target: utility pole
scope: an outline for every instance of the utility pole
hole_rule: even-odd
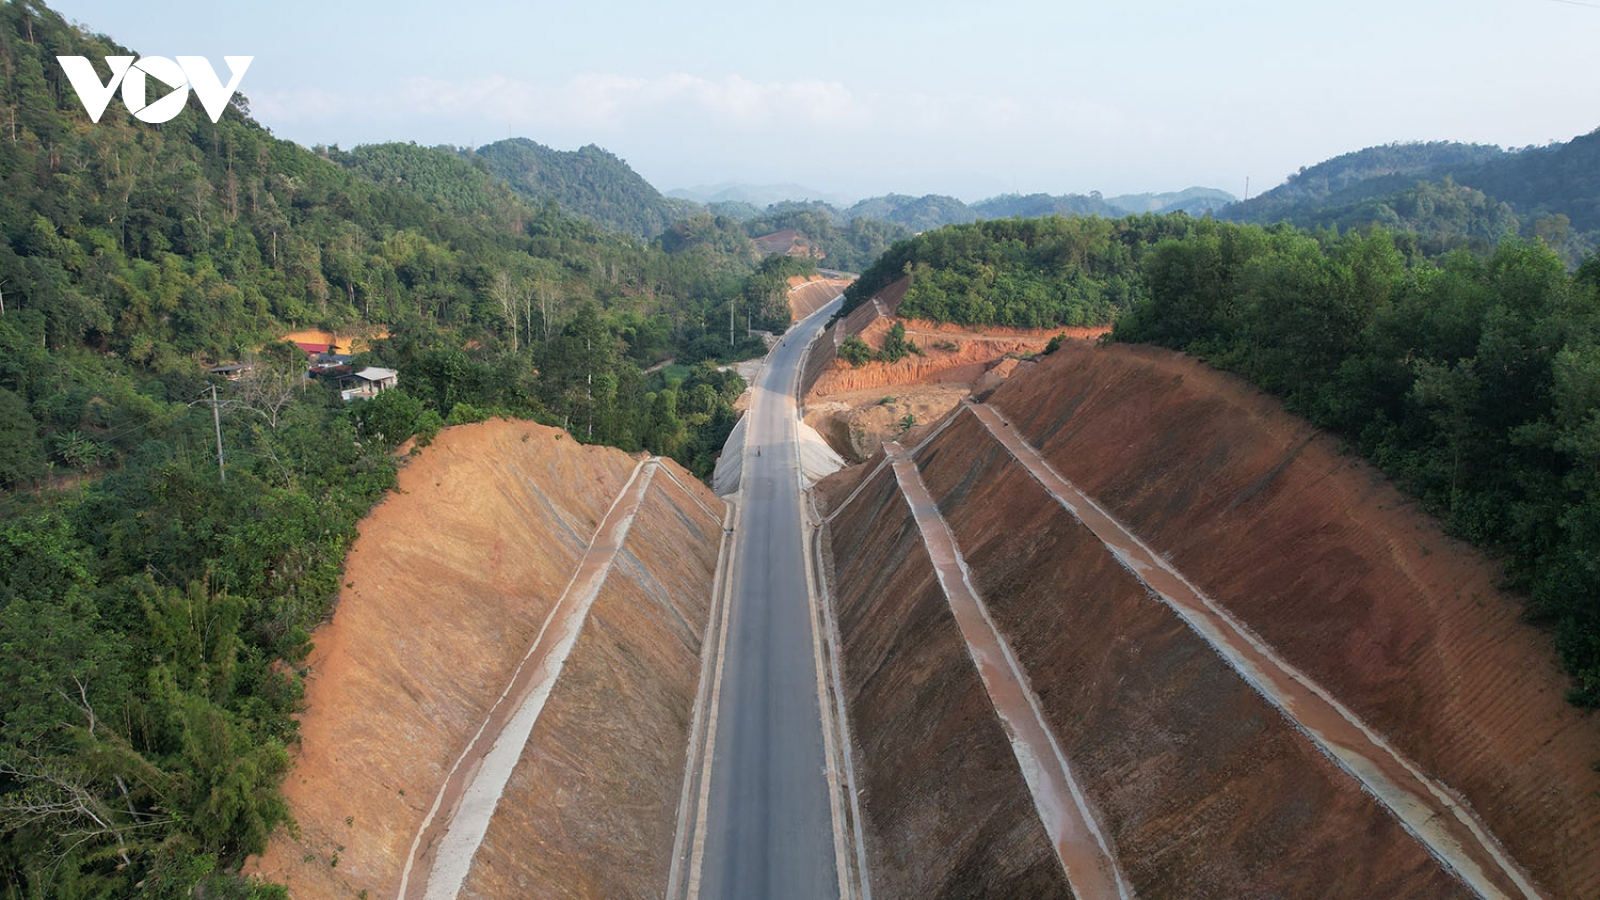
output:
[[[734,336],[735,318],[735,301],[730,297],[729,339],[730,346],[736,346]]]
[[[211,389],[211,405],[213,414],[217,446],[217,458],[221,483],[226,484],[222,438],[220,428],[220,407],[218,402],[216,385],[212,384]]]

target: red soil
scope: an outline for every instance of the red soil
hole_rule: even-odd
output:
[[[401,472],[397,491],[365,519],[349,556],[336,615],[314,633],[299,752],[284,787],[300,831],[275,834],[266,852],[246,869],[289,886],[296,898],[393,896],[411,842],[445,775],[506,684],[571,575],[578,557],[637,462],[614,448],[581,446],[560,430],[525,422],[494,421],[448,429]],[[720,529],[705,511],[679,501],[685,515],[640,515],[627,543],[667,540],[690,575],[714,564]],[[649,732],[677,761],[643,760],[675,801],[687,731],[672,703],[662,704]],[[628,681],[636,694],[677,694],[686,679],[690,686],[677,705],[692,701],[699,662],[681,663],[681,652],[666,652],[650,683]],[[655,793],[620,797],[600,789],[589,796],[642,817],[635,827],[651,837],[674,818],[671,802],[658,811]],[[670,824],[664,846],[618,843],[643,879],[653,879],[671,844]],[[616,821],[590,807],[569,804],[563,827]],[[684,599],[689,632],[702,633],[705,615]],[[586,631],[569,665],[586,672],[585,642],[595,636]],[[650,492],[682,495],[661,472]],[[524,853],[523,864],[561,866],[562,860]],[[563,677],[556,692],[578,691],[579,703],[597,702]],[[714,509],[721,505],[681,470],[675,470]],[[597,740],[592,734],[557,734],[555,742]],[[691,525],[712,535],[709,547],[684,530]],[[666,564],[658,577],[683,580]],[[698,652],[698,637],[688,644],[675,635],[672,640]],[[680,597],[656,587],[653,596]],[[698,591],[709,597],[709,578]],[[637,616],[658,615],[643,606]]]
[[[885,469],[833,527],[831,543],[844,683],[840,687],[849,711],[864,836],[875,897],[1047,898],[1071,896],[1062,870],[1038,817],[1009,745],[969,657],[909,511]]]
[[[1521,622],[1521,603],[1497,589],[1498,566],[1444,534],[1368,465],[1339,454],[1336,443],[1285,413],[1277,402],[1244,383],[1178,354],[1147,348],[1070,346],[998,389],[991,400],[1053,464],[1279,651],[1392,741],[1400,751],[1460,794],[1552,896],[1591,898],[1600,892],[1600,774],[1589,767],[1600,750],[1600,720],[1565,704],[1566,678],[1560,673],[1547,635]]]
[[[1009,636],[1090,796],[1104,811],[1122,863],[1141,897],[1281,896],[1334,898],[1471,896],[1366,792],[1326,757],[1107,551],[1101,541],[1060,507],[967,412],[918,453],[929,488],[939,499],[1000,630]]]
[[[789,287],[788,300],[792,310],[793,319],[797,321],[805,318],[830,302],[852,283],[852,279],[793,276],[788,281]]]
[[[1167,351],[1069,342],[1059,353],[1022,366],[990,399],[1054,465],[1247,626],[1469,805],[1550,898],[1594,898],[1600,888],[1600,775],[1589,767],[1600,750],[1600,720],[1569,706],[1548,636],[1520,621],[1518,600],[1499,591],[1495,564],[1445,535],[1374,472],[1244,382]],[[970,414],[962,414],[916,454],[1001,632],[1010,640],[1092,801],[1103,810],[1120,858],[1142,897],[1452,897],[1467,893],[1392,816],[1247,683],[1047,494]],[[947,767],[935,787],[907,776],[907,755],[934,761],[990,727],[983,704],[913,706],[924,690],[942,697],[957,681],[958,646],[892,655],[881,648],[942,623],[936,604],[911,606],[910,593],[931,590],[923,551],[905,539],[905,510],[878,458],[821,483],[825,509],[866,484],[829,527],[847,685],[859,778],[874,789],[865,816],[874,868],[896,873],[887,883],[932,893],[962,877],[950,867],[1000,865],[1003,845],[958,839],[939,863],[923,860],[907,843],[922,821],[970,821],[969,835],[979,835],[991,807],[973,801],[1011,802],[994,775]],[[908,860],[933,869],[944,882],[917,881],[903,873]],[[902,717],[898,741],[873,730],[884,716]],[[908,706],[928,720],[907,721]]]
[[[980,384],[985,391],[1004,379],[1016,365],[1014,357],[1037,354],[1058,334],[1087,341],[1105,334],[1107,327],[1038,329],[988,327],[978,330],[951,323],[894,318],[909,281],[902,277],[822,334],[807,360],[802,383],[809,405],[819,409],[819,415],[806,417],[845,458],[859,460],[899,432],[895,424],[909,410],[921,421],[945,414],[970,389]],[[836,349],[846,336],[858,336],[872,349],[880,349],[885,336],[897,321],[905,327],[908,338],[923,350],[894,363],[870,362],[856,367],[836,357]],[[907,405],[891,419],[879,414],[878,401],[890,394]],[[939,390],[918,392],[924,386],[937,386]],[[951,394],[950,388],[960,388],[962,394]]]

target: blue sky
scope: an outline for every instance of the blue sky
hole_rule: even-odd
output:
[[[1389,141],[1451,139],[1515,146],[1567,139],[1600,127],[1600,0],[1349,0],[1345,3],[1141,0],[1095,3],[822,0],[785,4],[589,0],[582,2],[333,3],[292,0],[270,4],[105,0],[53,0],[59,12],[146,55],[191,55],[256,57],[241,86],[260,122],[297,143],[353,145],[388,140],[477,145],[516,135],[566,150],[592,142],[618,153],[661,190],[728,181],[793,182],[848,195],[948,193],[971,201],[1006,191],[1122,193],[1203,185],[1259,193],[1298,168],[1349,150]]]

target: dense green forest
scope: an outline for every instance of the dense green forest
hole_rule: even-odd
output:
[[[746,239],[649,246],[520,196],[472,156],[406,145],[310,150],[276,139],[253,121],[242,97],[213,125],[192,97],[186,112],[159,127],[134,121],[118,100],[92,125],[54,56],[127,54],[109,39],[84,32],[33,0],[0,3],[0,869],[0,897],[267,897],[278,892],[237,879],[237,864],[287,819],[277,786],[287,768],[309,631],[327,615],[355,524],[395,481],[397,447],[427,443],[441,426],[508,414],[565,426],[581,439],[668,455],[705,474],[735,419],[730,406],[744,384],[711,362],[762,350],[745,328],[783,329],[782,281],[808,262],[754,259]],[[364,403],[344,404],[333,381],[307,381],[305,353],[279,339],[303,326],[374,338],[351,363],[398,369],[401,386]],[[207,375],[208,366],[237,360],[253,367],[236,382]]]
[[[910,278],[899,315],[965,324],[1037,328],[1107,324],[1132,307],[1141,292],[1140,264],[1145,252],[1157,241],[1186,235],[1197,222],[1184,215],[1158,216],[1149,214],[1118,219],[1059,217],[991,220],[942,228],[893,245],[846,292],[844,315],[899,278]]]
[[[789,229],[798,231],[823,253],[822,262],[830,269],[859,272],[869,265],[894,242],[910,236],[911,232],[903,226],[882,220],[862,217],[847,218],[826,204],[819,201],[807,203],[787,203],[770,205],[761,215],[744,223],[745,231],[753,237]]]
[[[1391,144],[1349,153],[1299,171],[1282,184],[1256,197],[1218,211],[1219,218],[1251,223],[1288,222],[1304,227],[1381,225],[1394,231],[1414,234],[1437,251],[1454,247],[1480,247],[1509,235],[1542,239],[1573,265],[1600,245],[1600,130],[1567,142],[1507,151],[1495,146],[1446,142]]]
[[[1307,208],[1295,211],[1284,220],[1305,230],[1334,229],[1341,232],[1376,225],[1395,233],[1398,240],[1405,244],[1410,256],[1434,257],[1452,249],[1470,249],[1487,253],[1504,237],[1521,232],[1521,220],[1507,203],[1492,199],[1479,190],[1453,183],[1448,177],[1439,183],[1421,182],[1412,188],[1379,198],[1370,198],[1344,206]],[[1542,235],[1564,248],[1567,235],[1550,232]]]
[[[590,144],[575,151],[558,151],[524,138],[514,138],[459,153],[508,185],[516,192],[537,203],[555,201],[565,213],[584,218],[610,229],[647,240],[656,237],[673,223],[701,211],[699,204],[664,196],[615,155]]]
[[[895,223],[915,232],[930,230],[949,224],[961,224],[973,221],[979,216],[971,207],[954,197],[930,194],[919,197],[897,194],[890,194],[860,201],[850,206],[844,213],[845,219],[858,218],[877,219]]]
[[[1235,220],[1261,223],[1291,219],[1297,211],[1312,207],[1336,207],[1409,188],[1436,171],[1475,165],[1503,157],[1506,153],[1499,146],[1441,141],[1386,144],[1344,154],[1299,170],[1288,176],[1284,183],[1228,208],[1221,217]]]
[[[1116,218],[1132,214],[1182,212],[1197,216],[1221,209],[1236,200],[1231,194],[1215,189],[1194,187],[1180,192],[1123,195],[1106,198],[1098,192],[1054,196],[1042,193],[1000,195],[970,204],[953,197],[938,195],[911,196],[891,194],[859,201],[838,214],[845,223],[856,218],[878,219],[921,232],[952,224],[965,224],[981,219],[1033,218],[1052,216],[1098,216]]]
[[[1408,265],[1393,233],[1312,234],[1279,225],[1268,229],[1205,221],[1187,238],[1158,243],[1143,261],[1148,293],[1115,327],[1115,339],[1156,343],[1187,351],[1257,382],[1317,424],[1335,431],[1439,515],[1450,532],[1505,556],[1511,584],[1531,597],[1531,616],[1553,627],[1560,656],[1574,678],[1573,702],[1600,706],[1600,258],[1591,257],[1574,275],[1543,241],[1505,240],[1491,253],[1456,252]]]

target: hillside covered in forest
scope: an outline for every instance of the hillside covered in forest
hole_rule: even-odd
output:
[[[592,221],[610,229],[648,240],[662,233],[668,226],[701,210],[700,204],[663,195],[614,154],[592,144],[573,151],[558,151],[524,138],[514,138],[459,152],[464,158],[474,162],[534,203],[556,202],[565,213]]]
[[[1414,235],[1437,251],[1459,247],[1487,248],[1506,235],[1541,238],[1573,265],[1600,243],[1600,130],[1563,142],[1511,150],[1489,145],[1448,142],[1399,143],[1361,149],[1302,169],[1270,191],[1218,211],[1219,218],[1250,223],[1288,222],[1304,228],[1351,228],[1375,224]]]
[[[288,765],[309,632],[327,616],[356,523],[393,484],[404,446],[423,446],[441,426],[505,414],[563,426],[579,440],[668,455],[703,475],[732,427],[743,380],[712,363],[764,349],[745,329],[784,329],[786,278],[813,270],[807,259],[758,260],[745,239],[664,250],[523,197],[469,156],[407,144],[312,150],[275,138],[253,119],[242,95],[213,124],[197,102],[160,127],[133,120],[118,97],[93,124],[54,57],[79,54],[94,60],[133,53],[30,0],[0,4],[0,468],[0,894],[59,898],[281,895],[237,879],[238,866],[288,815],[278,787]],[[340,393],[361,370],[397,373],[398,386],[348,404]]]

